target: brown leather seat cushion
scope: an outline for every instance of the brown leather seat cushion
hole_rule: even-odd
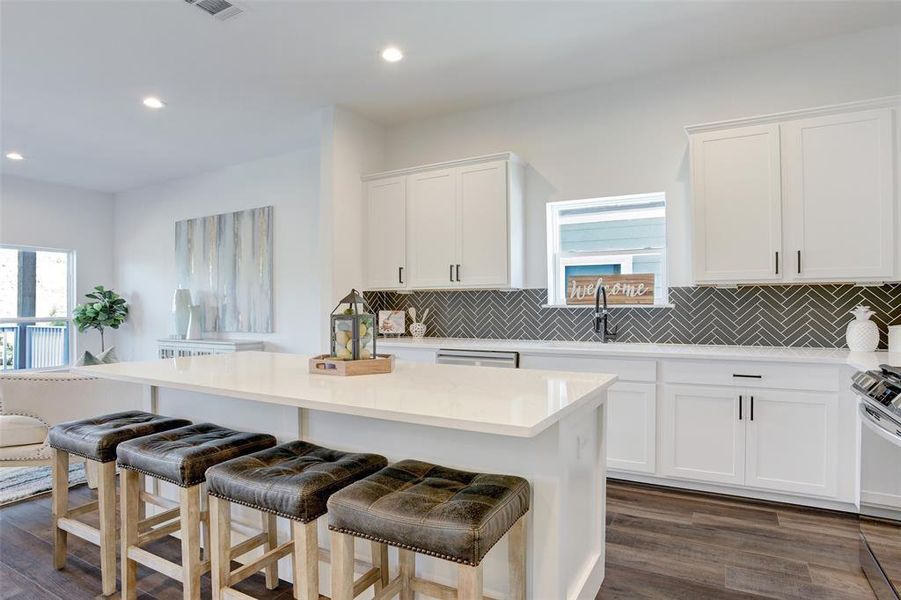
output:
[[[529,508],[530,486],[525,479],[514,476],[466,472],[413,460],[404,460],[386,468],[333,494],[328,502],[329,529],[382,542],[469,565],[477,565],[489,550]]]
[[[333,493],[387,466],[387,460],[381,455],[348,453],[326,448],[302,441],[295,441],[228,461],[210,468],[206,475],[210,495],[306,523],[326,513],[326,502]]]
[[[49,443],[51,447],[86,458],[100,462],[110,462],[116,460],[117,447],[120,443],[136,438],[185,426],[191,424],[190,420],[173,418],[140,411],[127,411],[108,414],[92,418],[62,423],[50,428]]]
[[[209,467],[227,460],[274,446],[277,441],[272,435],[237,431],[209,423],[200,423],[136,439],[120,444],[117,450],[118,465],[185,487],[196,485],[204,481],[204,474]]]

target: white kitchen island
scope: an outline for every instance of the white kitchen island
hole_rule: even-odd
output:
[[[585,373],[499,369],[397,362],[394,373],[350,378],[307,374],[307,356],[256,352],[123,363],[77,368],[81,374],[147,385],[146,408],[155,412],[242,429],[273,433],[282,442],[298,438],[337,449],[385,454],[390,461],[413,458],[462,469],[519,475],[529,480],[533,489],[528,531],[528,597],[540,600],[594,598],[604,577],[605,495],[605,403],[607,390],[616,376]],[[503,597],[507,591],[506,544],[503,540],[485,557],[485,593]],[[454,584],[456,566],[426,557],[418,557],[418,574],[448,584]],[[368,560],[368,544],[358,544],[359,559]],[[323,571],[321,580],[327,589],[328,575]]]

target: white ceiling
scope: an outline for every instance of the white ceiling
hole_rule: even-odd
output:
[[[901,22],[901,2],[755,2],[561,2],[367,2],[246,0],[244,14],[223,23],[181,0],[54,0],[2,0],[0,7],[0,116],[3,154],[15,148],[26,156],[26,161],[3,160],[3,172],[104,191],[120,191],[281,152],[310,143],[317,138],[317,109],[337,102],[388,125],[450,111],[598,83],[842,33]],[[393,42],[406,51],[405,61],[390,65],[379,60],[378,51]],[[141,98],[149,93],[161,96],[169,106],[155,113],[141,106]]]

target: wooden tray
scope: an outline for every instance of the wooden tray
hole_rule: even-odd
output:
[[[378,355],[374,359],[350,360],[342,360],[334,359],[329,355],[325,354],[314,357],[309,360],[309,373],[336,376],[354,376],[390,373],[394,370],[394,355]]]

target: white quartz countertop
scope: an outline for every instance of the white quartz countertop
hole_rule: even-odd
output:
[[[309,356],[260,352],[239,353],[133,362],[74,368],[76,372],[102,378],[358,416],[507,436],[534,437],[571,412],[603,401],[605,389],[616,380],[615,375],[506,369],[488,369],[479,367],[425,364],[397,361],[393,373],[378,375],[343,377],[307,373]]]
[[[505,340],[462,338],[425,338],[417,339],[404,337],[400,338],[378,338],[378,351],[395,349],[439,349],[513,351],[524,353],[592,356],[706,359],[759,361],[785,361],[803,363],[847,364],[859,370],[876,369],[881,363],[901,365],[901,354],[884,352],[851,352],[846,349],[701,345],[623,343],[610,343],[571,341],[518,340]]]

